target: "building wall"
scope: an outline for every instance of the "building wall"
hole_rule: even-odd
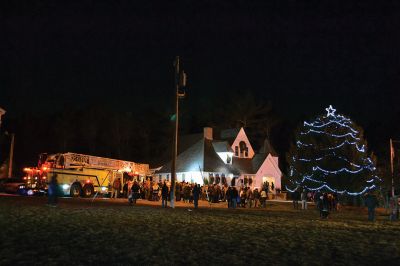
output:
[[[215,180],[217,174],[218,174],[220,178],[220,183],[218,184],[222,185],[222,175],[224,174],[226,179],[227,185],[230,186],[234,175],[217,172],[202,172],[204,173],[198,172],[178,172],[177,175],[177,182],[181,182],[196,183],[202,185],[204,185],[203,176],[208,179],[210,176],[210,174],[213,174],[214,180]],[[170,173],[158,173],[153,176],[153,181],[159,182],[160,180],[160,175],[161,177],[161,182],[168,181],[170,181]],[[239,186],[239,182],[240,181],[236,180],[236,185]]]
[[[269,154],[257,172],[255,178],[255,187],[262,187],[263,182],[263,178],[268,178],[268,180],[273,180],[275,188],[275,190],[277,189],[281,189],[281,179],[282,173],[279,168],[278,165],[278,157],[274,157],[270,154]]]
[[[235,152],[235,148],[236,146],[239,147],[239,144],[242,140],[243,141],[245,142],[247,147],[248,147],[248,157],[244,157],[245,158],[253,158],[253,157],[255,153],[245,132],[243,128],[241,128],[236,138],[231,147],[234,152]],[[240,156],[240,147],[239,149],[239,157],[241,157],[243,156]],[[235,154],[234,155],[235,157]]]

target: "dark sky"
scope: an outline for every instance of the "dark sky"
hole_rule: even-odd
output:
[[[77,108],[99,102],[117,108],[130,106],[166,109],[173,104],[168,100],[173,91],[173,58],[180,54],[189,77],[188,102],[202,109],[225,104],[224,98],[232,92],[250,91],[258,97],[270,100],[279,113],[293,121],[319,115],[329,103],[364,127],[380,126],[393,130],[392,126],[397,123],[400,112],[398,92],[400,83],[400,10],[396,1],[341,1],[336,5],[323,3],[327,1],[139,1],[109,1],[108,5],[101,1],[4,1],[0,10],[0,105],[7,110],[9,117],[24,112],[51,111],[65,105]]]

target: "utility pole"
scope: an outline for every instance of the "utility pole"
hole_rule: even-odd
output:
[[[393,198],[395,196],[394,179],[394,161],[395,153],[393,145],[393,143],[400,143],[400,141],[390,139],[390,157],[391,167],[392,187],[391,191],[392,195]]]
[[[0,128],[1,130],[2,117],[6,112],[6,110],[5,110],[0,107]],[[1,164],[1,160],[0,162]]]
[[[2,117],[6,112],[4,109],[0,108],[0,128],[1,126],[1,119]]]
[[[184,71],[180,71],[180,59],[177,55],[174,62],[175,72],[174,74],[175,80],[175,122],[173,142],[173,147],[171,167],[171,175],[170,198],[170,204],[171,208],[175,208],[174,201],[175,190],[176,174],[176,162],[177,154],[178,140],[179,118],[179,98],[185,97],[185,93],[180,93],[179,89],[186,86],[186,75]]]
[[[9,162],[8,177],[12,177],[12,171],[13,161],[14,145],[15,134],[13,132],[11,135],[10,155],[9,158]]]

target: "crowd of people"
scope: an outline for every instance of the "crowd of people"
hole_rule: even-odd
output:
[[[247,208],[251,208],[266,207],[268,196],[274,189],[274,184],[264,183],[262,187],[253,189],[249,187],[242,186],[238,189],[237,187],[217,184],[200,186],[200,184],[184,182],[176,182],[175,189],[175,200],[178,202],[182,201],[186,203],[194,204],[196,209],[198,205],[198,200],[208,201],[210,203],[226,202],[229,209],[238,207]],[[166,207],[167,203],[170,199],[170,186],[169,182],[155,182],[148,179],[141,182],[129,178],[122,187],[121,179],[116,179],[113,183],[111,193],[111,198],[116,198],[121,197],[128,198],[129,202],[133,204],[139,199],[154,201],[162,201],[162,206]]]
[[[305,189],[297,188],[291,195],[293,203],[293,208],[296,209],[306,210],[308,207],[308,202],[314,202],[316,207],[319,211],[321,218],[327,218],[330,212],[338,210],[339,206],[338,203],[338,195],[335,193],[323,193],[320,191],[308,191]],[[301,206],[298,206],[300,202]]]
[[[175,189],[175,201],[193,204],[197,209],[199,200],[207,201],[211,204],[213,203],[226,202],[228,208],[234,209],[239,207],[244,208],[266,208],[268,197],[274,190],[274,184],[264,183],[261,188],[254,188],[243,186],[238,187],[218,184],[205,185],[201,186],[195,183],[181,182],[176,182]],[[170,201],[170,183],[165,181],[163,182],[156,182],[149,179],[140,182],[129,178],[122,187],[121,179],[116,179],[113,183],[111,197],[114,198],[123,197],[127,198],[131,204],[135,204],[138,199],[153,201],[160,201],[163,208],[167,207],[168,201]],[[293,202],[293,208],[297,210],[308,210],[308,202],[314,202],[317,210],[319,211],[320,218],[324,219],[328,218],[329,214],[339,209],[339,202],[337,194],[318,191],[307,191],[307,189],[299,188],[290,194]],[[365,203],[368,208],[368,217],[370,221],[375,219],[375,208],[378,204],[376,199],[370,194],[365,195]]]

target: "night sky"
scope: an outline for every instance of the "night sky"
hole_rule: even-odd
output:
[[[0,106],[6,109],[8,118],[14,118],[25,112],[50,113],[67,106],[83,108],[96,102],[117,109],[140,109],[153,108],[167,112],[173,107],[173,59],[180,54],[189,82],[185,103],[187,115],[225,105],[227,96],[232,93],[250,92],[257,97],[271,101],[277,112],[289,122],[296,123],[322,113],[330,103],[340,112],[349,116],[366,129],[366,136],[375,147],[387,145],[389,137],[400,138],[398,118],[400,114],[399,96],[400,74],[400,9],[396,1],[375,1],[344,1],[339,4],[327,4],[320,1],[140,1],[110,1],[106,4],[99,1],[29,1],[4,1],[0,9]]]

